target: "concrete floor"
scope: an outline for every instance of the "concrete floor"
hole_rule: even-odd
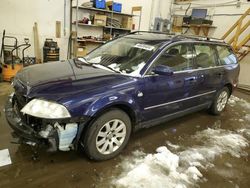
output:
[[[9,148],[12,164],[6,166],[0,167],[0,187],[58,187],[62,188],[67,187],[115,187],[115,185],[111,185],[112,180],[118,178],[122,172],[121,163],[125,160],[132,156],[133,151],[141,150],[145,153],[154,153],[158,146],[166,145],[166,141],[187,147],[192,147],[194,144],[190,138],[198,131],[200,131],[218,126],[222,129],[235,131],[239,126],[243,127],[250,123],[245,121],[239,122],[240,117],[241,118],[250,112],[240,106],[233,107],[228,105],[224,113],[220,116],[212,116],[203,111],[186,116],[149,129],[139,131],[133,135],[126,149],[117,157],[111,160],[100,162],[94,162],[87,159],[84,154],[78,154],[74,152],[67,152],[47,153],[44,151],[38,151],[38,158],[34,158],[34,153],[31,147],[13,144],[11,144],[11,130],[8,126],[4,117],[3,106],[8,94],[12,91],[8,83],[0,83],[0,149]],[[197,182],[198,186],[207,188],[236,187],[246,188],[250,187],[250,163],[249,158],[250,150],[249,146],[244,149],[244,154],[239,157],[234,157],[228,154],[223,154],[216,157],[212,162],[214,166],[207,169],[200,170],[204,176],[202,180]],[[250,96],[235,90],[234,95],[244,99],[250,102]]]

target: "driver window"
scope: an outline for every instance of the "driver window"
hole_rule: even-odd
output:
[[[179,71],[188,70],[192,69],[193,65],[193,53],[192,46],[188,44],[180,44],[169,48],[162,53],[161,55],[156,61],[154,66],[159,65],[164,65],[170,67],[174,72]]]

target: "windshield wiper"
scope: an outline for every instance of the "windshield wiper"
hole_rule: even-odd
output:
[[[79,60],[79,58],[73,58],[73,61],[76,67],[81,68],[82,68],[83,65],[91,66],[91,62],[90,64],[84,57],[83,59],[84,61]]]
[[[111,67],[107,66],[104,66],[107,68],[117,73],[122,73],[122,72]]]
[[[123,73],[121,71],[115,70],[115,69],[108,66],[104,66],[107,68],[117,73]]]
[[[77,58],[80,62],[90,65],[91,63],[89,63],[85,57],[80,57],[80,58]],[[81,59],[83,59],[81,60]],[[82,61],[82,60],[84,60]]]
[[[111,70],[112,72],[121,73],[121,72],[110,67],[102,65],[103,64],[95,63],[97,64],[92,64],[92,66],[96,68],[107,69]]]

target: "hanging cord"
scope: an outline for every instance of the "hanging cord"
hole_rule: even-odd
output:
[[[183,16],[187,16],[187,13],[191,6],[191,4],[190,2],[186,10],[185,11],[185,15]],[[191,28],[187,28],[183,33],[182,31],[182,34],[186,34],[189,30]]]

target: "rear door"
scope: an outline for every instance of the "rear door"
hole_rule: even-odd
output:
[[[205,44],[198,43],[194,44],[195,56],[195,61],[197,68],[198,87],[199,89],[198,94],[201,96],[197,98],[197,99],[196,103],[199,104],[208,102],[212,100],[217,90],[221,88],[223,83],[223,79],[225,75],[225,71],[223,67],[219,65],[219,62],[217,57],[217,53],[214,45],[203,43]]]

